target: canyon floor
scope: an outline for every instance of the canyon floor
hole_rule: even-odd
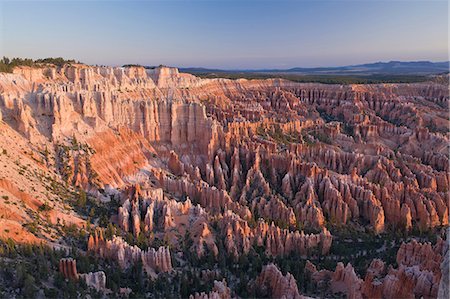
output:
[[[418,83],[367,84],[327,84],[294,82],[282,79],[245,79],[201,78],[164,66],[151,69],[133,66],[123,68],[101,67],[73,63],[59,66],[44,63],[31,67],[16,67],[9,73],[0,73],[0,298],[80,297],[183,298],[448,298],[449,274],[448,254],[449,188],[449,78]]]

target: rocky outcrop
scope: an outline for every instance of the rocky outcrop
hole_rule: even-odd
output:
[[[180,161],[177,154],[173,151],[170,151],[170,154],[168,162],[168,167],[171,172],[176,175],[182,175],[184,172],[184,167],[182,163]]]
[[[333,293],[341,293],[346,294],[347,298],[352,299],[362,298],[361,290],[361,286],[362,280],[358,278],[354,270],[354,269],[350,263],[344,267],[343,263],[338,263],[334,272],[331,277],[331,289]]]
[[[59,261],[59,270],[66,279],[77,281],[80,279],[84,281],[88,287],[92,287],[98,291],[104,292],[109,290],[106,287],[106,276],[103,271],[93,272],[95,273],[90,272],[86,274],[78,274],[76,264],[76,260],[69,258],[64,258]]]
[[[391,266],[387,267],[383,261],[378,259],[374,259],[367,270],[364,279],[359,278],[350,263],[345,268],[343,263],[338,263],[334,272],[327,270],[322,270],[318,271],[312,263],[308,262],[305,268],[306,277],[316,285],[323,289],[329,287],[328,292],[335,293],[343,293],[349,298],[413,298],[417,297],[430,298],[434,298],[438,297],[438,293],[439,283],[443,276],[440,267],[444,260],[441,255],[445,247],[443,242],[440,238],[437,243],[433,246],[428,243],[420,243],[414,240],[408,243],[403,243],[399,249],[397,255],[397,260],[398,268],[396,269]],[[442,287],[445,293],[445,283]]]
[[[17,82],[25,75],[19,72],[14,76],[1,76],[2,101],[2,117],[6,113],[13,126],[28,138],[42,142],[42,137],[57,140],[75,135],[80,140],[87,141],[97,150],[102,148],[102,156],[107,156],[115,171],[109,175],[100,169],[105,165],[99,165],[97,171],[105,174],[103,183],[121,183],[117,177],[111,182],[111,175],[121,174],[122,170],[127,176],[130,169],[141,166],[147,141],[168,143],[179,150],[199,152],[206,155],[209,150],[211,139],[214,133],[214,125],[206,116],[204,107],[195,102],[189,103],[183,101],[180,95],[162,100],[156,100],[166,96],[155,86],[153,81],[145,71],[132,68],[124,70],[120,69],[77,66],[67,66],[60,69],[44,68],[36,70],[41,76],[27,76],[29,82],[25,80],[19,89]],[[104,147],[105,141],[119,144],[135,133],[134,140],[128,140],[133,151],[126,152],[126,143],[119,148],[109,147],[111,153]],[[118,153],[124,150],[126,154],[120,158],[129,158],[132,162],[125,167],[119,163],[127,160],[117,161]],[[136,139],[142,148],[135,149]],[[32,84],[39,84],[40,88],[32,89]],[[176,73],[174,77],[182,77],[185,75]],[[96,168],[98,164],[94,163],[92,167]],[[165,72],[161,69],[161,77]],[[26,98],[25,93],[31,94]]]
[[[92,67],[74,64],[62,67],[18,68],[11,74],[1,74],[0,81],[2,120],[33,142],[42,143],[65,140],[73,136],[86,143],[95,151],[86,163],[74,157],[71,182],[85,188],[91,184],[90,177],[95,171],[100,186],[109,185],[116,187],[125,185],[124,177],[131,176],[160,155],[172,173],[178,176],[188,175],[188,182],[163,182],[166,188],[188,193],[194,202],[202,196],[200,204],[213,210],[230,209],[244,218],[250,216],[247,209],[269,221],[281,221],[293,227],[300,224],[320,228],[327,221],[341,226],[356,220],[368,221],[376,233],[381,233],[387,225],[409,230],[415,225],[425,229],[448,224],[448,159],[447,154],[448,136],[443,135],[449,121],[439,105],[448,102],[447,90],[443,85],[430,83],[378,85],[348,85],[344,86],[296,83],[283,80],[249,80],[200,79],[191,75],[179,73],[176,68],[160,67],[150,70],[137,67],[122,68]],[[307,174],[306,165],[315,162],[314,173]]]
[[[192,182],[184,177],[180,179],[174,179],[161,172],[156,174],[159,179],[160,186],[166,191],[174,194],[178,196],[187,196],[196,202],[199,202],[201,206],[211,214],[217,214],[224,210],[231,210],[246,219],[252,217],[249,208],[233,201],[229,194],[224,190],[220,190],[214,186],[211,187],[210,185],[203,181],[196,181]]]
[[[187,249],[200,258],[227,254],[236,260],[259,245],[269,257],[286,257],[294,254],[315,258],[330,253],[332,236],[326,227],[338,228],[350,225],[358,228],[369,227],[376,235],[392,229],[407,234],[416,229],[426,231],[449,225],[448,86],[436,83],[345,85],[298,83],[279,79],[249,80],[202,79],[162,66],[151,70],[140,67],[112,68],[73,64],[60,67],[16,68],[13,74],[0,74],[0,111],[2,136],[13,136],[0,144],[11,153],[18,153],[38,166],[28,173],[6,155],[0,155],[1,168],[21,186],[40,169],[48,171],[44,177],[57,178],[50,186],[41,182],[46,191],[57,191],[58,184],[75,186],[88,192],[90,200],[119,200],[118,213],[108,220],[117,224],[122,233],[148,241],[164,240],[183,262]],[[434,246],[413,241],[400,247],[397,257],[398,268],[389,267],[377,260],[372,263],[363,280],[356,275],[351,265],[339,264],[334,271],[315,270],[310,266],[311,277],[319,284],[325,280],[335,292],[353,298],[366,297],[436,297],[441,278],[442,242]],[[172,270],[171,255],[167,246],[145,250],[127,244],[120,236],[106,241],[100,232],[96,232],[87,240],[90,253],[118,262],[123,269],[141,260],[149,277]],[[8,221],[30,217],[2,202]],[[62,262],[61,269],[69,277],[75,277],[72,262]],[[102,277],[85,274],[94,286],[101,286]],[[5,194],[19,200],[18,193],[4,187]],[[262,277],[265,282],[281,296],[282,292]],[[20,140],[24,150],[12,145]],[[15,166],[17,175],[11,171]]]
[[[162,246],[157,249],[151,248],[145,251],[136,246],[132,246],[127,243],[120,237],[114,236],[112,240],[104,240],[100,234],[100,236],[96,233],[94,237],[90,236],[88,243],[88,251],[99,255],[100,257],[115,260],[121,268],[127,268],[132,264],[141,261],[146,272],[150,277],[154,277],[161,272],[170,272],[172,269],[172,262],[169,248]]]
[[[300,295],[298,290],[297,283],[294,277],[289,273],[284,276],[278,268],[274,264],[270,264],[263,267],[262,271],[256,280],[255,283],[257,289],[257,293],[261,296],[273,298],[288,299],[299,299],[304,297]]]
[[[118,218],[119,227],[126,231],[133,233],[137,238],[140,232],[146,237],[163,232],[165,240],[167,240],[171,246],[177,247],[181,241],[179,236],[185,236],[188,232],[189,238],[192,242],[191,250],[200,258],[209,252],[216,256],[218,255],[218,249],[216,243],[215,235],[210,226],[207,212],[198,205],[193,205],[188,197],[183,203],[172,199],[165,198],[161,189],[145,186],[140,186],[138,184],[127,189],[124,195],[124,202],[118,210]],[[141,232],[141,225],[142,220],[144,225]]]
[[[397,254],[398,269],[389,268],[386,273],[384,264],[380,261],[373,261],[366,275],[364,283],[363,291],[366,296],[372,296],[376,298],[386,297],[393,298],[410,298],[415,297],[432,298],[436,298],[438,294],[438,286],[442,276],[440,266],[443,259],[441,255],[445,243],[440,239],[433,247],[428,243],[419,243],[414,240],[411,242],[402,244]]]
[[[148,71],[149,75],[160,89],[167,89],[172,88],[176,86],[180,88],[184,88],[189,87],[193,85],[201,84],[200,80],[196,77],[192,75],[183,73],[179,73],[178,69],[173,67],[160,66],[160,67]]]
[[[311,254],[313,250],[318,250],[322,255],[326,255],[329,251],[331,247],[332,237],[329,231],[325,228],[323,228],[322,232],[318,234],[306,234],[302,231],[289,232],[288,230],[277,227],[273,224],[269,226],[267,223],[260,221],[257,226],[255,234],[255,238],[258,245],[261,245],[261,240],[266,240],[265,246],[267,254],[273,256],[280,256],[287,255],[294,252],[298,253],[303,256]]]
[[[225,280],[221,281],[216,281],[215,279],[214,284],[212,291],[207,293],[203,292],[194,294],[189,296],[189,299],[230,299],[232,298],[230,289],[227,285],[226,281]]]
[[[83,279],[88,287],[92,287],[98,291],[103,291],[107,290],[106,285],[106,275],[103,271],[100,271],[96,272],[91,272],[84,274],[80,274],[80,279]]]
[[[320,234],[306,234],[302,231],[298,231],[292,232],[287,229],[282,229],[272,224],[270,225],[260,219],[255,228],[251,228],[246,221],[231,212],[224,213],[224,217],[220,219],[219,223],[222,233],[225,237],[224,242],[225,248],[230,255],[236,258],[243,254],[248,253],[252,246],[264,246],[266,254],[270,256],[281,256],[288,255],[295,252],[303,256],[319,253],[322,254],[327,254],[330,249],[332,241],[332,237],[330,233],[325,227]]]
[[[71,258],[64,258],[59,261],[59,270],[66,279],[74,280],[78,280],[79,279],[79,275],[77,271],[76,262],[77,261]]]
[[[344,268],[344,264],[340,262],[336,265],[335,271],[323,270],[318,271],[316,267],[311,262],[307,261],[305,268],[305,276],[308,281],[312,282],[313,286],[323,289],[333,294],[339,293],[344,294],[348,298],[363,298],[362,293],[364,285],[362,285],[363,281],[358,277],[350,263],[349,263]]]
[[[397,264],[401,264],[410,267],[414,266],[418,266],[422,270],[426,270],[431,272],[435,272],[439,271],[440,266],[442,258],[442,249],[444,245],[444,241],[440,239],[433,247],[430,243],[420,243],[414,240],[408,243],[403,243],[400,247],[397,253],[397,259],[396,257]]]

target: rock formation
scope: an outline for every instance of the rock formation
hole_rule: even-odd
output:
[[[95,150],[86,164],[77,153],[68,153],[69,164],[72,168],[70,181],[85,188],[93,184],[92,176],[98,178],[98,185],[124,186],[124,176],[134,175],[156,152],[167,158],[169,171],[178,176],[188,172],[190,177],[203,180],[211,187],[216,187],[222,202],[215,209],[234,206],[227,197],[249,205],[251,212],[269,220],[278,220],[293,226],[299,224],[320,227],[326,220],[341,225],[360,218],[369,221],[375,232],[382,232],[387,224],[409,229],[415,224],[424,229],[448,224],[448,203],[445,199],[448,189],[448,160],[446,152],[448,137],[440,133],[448,121],[442,111],[434,107],[449,102],[445,86],[437,84],[355,85],[341,86],[314,84],[300,84],[282,80],[236,81],[220,79],[200,79],[190,75],[179,73],[177,69],[164,67],[147,71],[140,67],[114,68],[73,65],[60,68],[44,67],[40,69],[16,68],[13,75],[1,75],[0,82],[2,119],[28,139],[40,143],[56,140],[62,141],[73,136]],[[317,172],[312,178],[300,170],[298,163],[316,163]],[[259,147],[260,156],[257,160],[250,152]],[[244,208],[232,207],[235,212],[247,213]],[[251,197],[255,188],[261,188],[262,192]],[[201,206],[211,204],[204,198]],[[283,146],[287,151],[277,151]],[[270,194],[275,188],[277,195]]]
[[[75,63],[62,66],[15,67],[12,74],[0,73],[0,145],[1,193],[0,210],[1,238],[37,242],[51,236],[55,242],[61,233],[56,229],[35,236],[27,227],[34,223],[74,224],[80,229],[87,228],[86,220],[66,206],[73,201],[82,206],[84,197],[70,199],[83,188],[89,201],[115,210],[108,221],[118,226],[117,235],[106,241],[101,231],[96,231],[88,238],[88,251],[94,255],[118,263],[123,270],[141,260],[148,277],[156,277],[160,272],[173,273],[171,252],[176,252],[177,265],[187,262],[187,256],[218,261],[225,255],[236,260],[261,246],[265,255],[273,258],[297,255],[313,259],[330,254],[334,232],[350,227],[370,231],[377,235],[394,231],[410,236],[413,231],[433,231],[449,225],[449,186],[448,85],[435,82],[387,84],[348,85],[300,83],[279,79],[253,80],[203,79],[163,66],[152,69],[137,67],[118,68],[90,66]],[[449,292],[441,280],[448,280],[448,272],[441,270],[449,261],[442,240],[433,246],[425,242],[412,241],[402,245],[398,251],[396,268],[374,259],[362,280],[350,264],[339,263],[335,269],[318,271],[310,263],[307,267],[312,280],[318,285],[330,284],[330,293],[343,293],[349,298],[416,297],[432,298]],[[294,278],[290,275],[283,276],[274,264],[266,267],[257,280],[266,296],[300,298]],[[77,274],[75,261],[61,260],[60,270],[66,278],[77,280],[81,276],[94,288],[103,289],[105,280],[102,274]],[[212,292],[192,296],[211,298],[227,298],[231,296],[225,283],[217,282]],[[141,244],[137,240],[145,240],[148,251],[129,244]],[[43,204],[51,202],[53,211]]]
[[[107,290],[106,287],[106,276],[104,272],[103,271],[99,271],[94,273],[90,272],[85,274],[80,274],[80,278],[84,280],[87,286],[95,289],[98,291],[103,291]]]
[[[98,291],[102,291],[103,292],[108,291],[106,287],[106,276],[103,271],[93,272],[95,273],[90,272],[86,274],[78,274],[76,264],[76,260],[69,258],[64,258],[59,261],[59,270],[66,279],[77,281],[80,279],[84,281],[88,287],[92,287]]]
[[[220,219],[219,224],[222,230],[222,234],[225,235],[225,247],[228,253],[236,258],[244,253],[248,253],[252,245],[264,246],[268,256],[279,256],[288,255],[294,252],[298,253],[304,257],[312,253],[312,251],[317,250],[322,254],[327,254],[331,246],[332,236],[326,228],[319,234],[306,234],[302,231],[289,232],[291,231],[278,227],[273,224],[269,225],[265,222],[261,220],[257,223],[256,227],[252,229],[247,222],[231,212],[224,213],[224,217]]]
[[[115,236],[110,240],[105,241],[101,235],[99,237],[96,232],[94,237],[91,235],[88,242],[88,251],[98,255],[103,258],[111,259],[117,261],[117,262],[121,268],[126,268],[140,260],[148,276],[154,277],[161,272],[168,272],[172,270],[172,262],[169,248],[161,246],[156,251],[153,247],[145,251],[136,246],[132,246],[127,243],[120,237]]]
[[[294,277],[289,273],[284,276],[278,268],[273,264],[269,264],[263,268],[255,283],[255,284],[258,289],[258,293],[263,296],[267,296],[271,298],[290,299],[299,299],[304,297],[299,294],[297,283]]]
[[[449,257],[449,245],[448,241],[450,236],[450,231],[448,228],[447,230],[447,242],[444,243],[442,253],[443,258],[440,267],[441,274],[441,278],[439,283],[438,298],[448,298],[449,296],[449,292],[450,278],[449,274],[450,270]]]
[[[172,199],[164,198],[162,189],[156,189],[152,187],[140,187],[139,184],[127,189],[124,202],[118,211],[118,225],[125,231],[131,232],[137,237],[139,237],[141,220],[144,224],[144,230],[142,233],[146,236],[150,236],[152,233],[157,234],[164,233],[165,238],[171,246],[177,246],[180,240],[175,235],[185,235],[188,231],[190,238],[193,242],[191,249],[200,258],[204,256],[208,251],[212,252],[214,256],[218,256],[218,251],[215,236],[208,222],[208,215],[204,209],[198,205],[193,205],[189,198],[182,203]]]
[[[194,295],[190,295],[188,299],[231,299],[231,292],[230,288],[228,288],[225,280],[221,281],[214,281],[214,285],[212,291],[207,293],[202,292],[200,293],[195,293]]]
[[[59,270],[66,279],[77,280],[79,279],[79,274],[77,273],[76,260],[69,258],[65,258],[67,259],[61,259],[59,262]]]
[[[358,278],[350,262],[345,268],[342,263],[338,263],[334,272],[331,277],[331,288],[333,293],[342,293],[346,294],[347,298],[355,299],[358,298],[362,298],[361,291],[360,289],[362,280]]]
[[[324,287],[329,282],[329,292],[334,293],[343,293],[349,298],[412,298],[416,297],[431,298],[442,298],[438,296],[438,289],[442,287],[442,292],[446,292],[446,288],[445,278],[440,278],[445,276],[444,272],[441,273],[441,264],[445,266],[445,259],[442,255],[445,251],[446,247],[443,240],[439,239],[433,247],[430,243],[420,243],[414,240],[408,243],[403,243],[397,253],[397,262],[399,268],[395,269],[391,266],[387,267],[384,262],[378,259],[374,259],[367,270],[366,275],[363,279],[359,278],[350,263],[345,268],[342,263],[338,263],[334,272],[327,270],[318,271],[314,265],[308,262],[306,267],[307,277],[317,285]]]

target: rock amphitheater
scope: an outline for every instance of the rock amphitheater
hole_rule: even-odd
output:
[[[54,248],[66,246],[56,227],[63,223],[85,232],[83,254],[106,263],[117,263],[123,271],[140,264],[147,281],[179,275],[188,269],[187,260],[194,259],[201,265],[211,265],[210,271],[216,271],[207,290],[192,290],[189,298],[239,298],[239,278],[219,267],[217,261],[226,256],[228,263],[241,263],[243,259],[257,252],[268,262],[259,267],[260,273],[247,282],[255,296],[278,298],[304,298],[342,294],[348,298],[448,298],[448,239],[445,232],[449,219],[449,86],[432,82],[404,84],[340,85],[292,82],[280,79],[254,80],[202,79],[165,66],[147,70],[141,67],[113,68],[73,64],[64,66],[16,67],[12,74],[0,73],[0,200],[0,238],[10,238],[19,244],[42,242]],[[347,230],[378,238],[394,234],[403,236],[390,264],[380,259],[368,259],[363,273],[355,271],[351,259],[336,250],[343,241],[342,232]],[[62,259],[58,267],[65,278],[75,281],[84,280],[88,286],[106,294],[115,291],[107,288],[109,278],[100,268],[89,274],[78,274],[75,259]],[[73,193],[83,190],[89,199],[109,212],[102,223],[74,208],[60,192],[58,186]],[[306,264],[300,277],[285,271],[279,261],[293,257]],[[38,234],[27,228],[31,222],[37,223]],[[323,268],[323,260],[333,261],[333,267]],[[301,286],[306,284],[315,286],[316,294]],[[119,285],[126,294],[134,291],[126,285]],[[423,238],[427,234],[440,236],[434,241]],[[111,224],[115,234],[106,233]],[[145,240],[146,246],[140,246],[138,239]]]

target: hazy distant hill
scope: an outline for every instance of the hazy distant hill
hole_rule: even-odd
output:
[[[412,61],[412,62],[391,61],[389,62],[379,62],[366,64],[346,66],[336,67],[328,67],[306,68],[298,67],[287,69],[270,69],[248,70],[225,70],[201,68],[180,68],[180,71],[191,73],[215,73],[224,72],[228,73],[233,72],[272,73],[288,73],[311,74],[322,74],[345,75],[358,75],[381,74],[419,74],[423,75],[444,73],[449,71],[449,62]]]

